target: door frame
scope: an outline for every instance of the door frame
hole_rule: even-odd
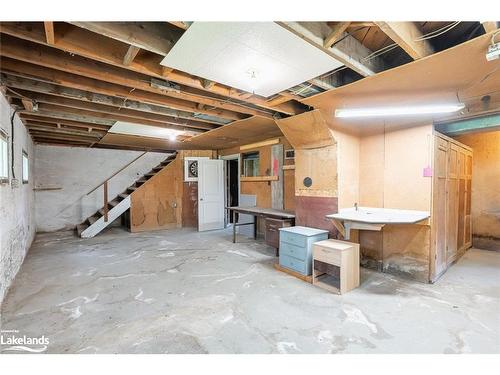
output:
[[[226,155],[219,155],[218,159],[224,160],[224,175],[226,179],[228,171],[227,165],[227,161],[232,160],[238,160],[238,202],[240,202],[241,196],[241,183],[240,179],[241,175],[241,153],[236,154]],[[231,226],[229,222],[229,214],[228,210],[225,210],[224,218],[225,224],[225,228]],[[224,187],[224,203],[227,208],[227,199],[227,185],[225,182]]]

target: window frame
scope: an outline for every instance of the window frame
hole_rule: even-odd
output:
[[[22,162],[21,166],[22,176],[22,183],[24,184],[28,184],[29,182],[30,175],[29,170],[29,164],[30,164],[29,160],[29,156],[27,152],[23,149],[22,152]],[[25,178],[25,177],[24,158],[26,158],[27,164],[27,178]]]
[[[4,131],[0,129],[0,141],[5,142],[5,150],[6,150],[5,154],[6,158],[4,162],[5,162],[6,166],[6,175],[4,176],[0,176],[0,185],[9,183],[10,176],[9,169],[9,149],[8,136]]]

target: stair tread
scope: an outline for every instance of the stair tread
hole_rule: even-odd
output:
[[[137,187],[133,186],[131,186],[126,189],[128,190],[133,190],[133,191],[137,189]]]
[[[122,193],[118,195],[120,196],[119,197],[123,198],[124,199],[130,195],[126,193]]]
[[[112,207],[116,207],[114,206],[118,205],[119,201],[115,199],[111,201],[110,200],[109,205],[111,205]]]
[[[95,216],[92,216],[87,219],[91,225],[92,225],[99,219]]]

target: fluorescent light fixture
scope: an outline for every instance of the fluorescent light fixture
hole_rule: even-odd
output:
[[[367,117],[403,116],[410,115],[423,115],[428,114],[451,113],[461,110],[466,106],[461,103],[456,104],[427,105],[413,106],[386,107],[372,108],[363,108],[337,109],[335,112],[335,117],[344,118]]]

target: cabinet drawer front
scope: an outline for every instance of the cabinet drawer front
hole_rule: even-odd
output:
[[[303,261],[306,260],[307,254],[308,253],[306,248],[293,245],[289,243],[283,242],[281,245],[280,250],[280,254],[293,257]]]
[[[282,255],[280,252],[279,262],[281,266],[285,267],[298,272],[305,275],[307,274],[307,271],[306,262],[297,259],[286,255]]]
[[[307,237],[300,235],[301,234],[292,233],[284,231],[280,231],[280,242],[282,241],[290,244],[302,247],[306,247]]]
[[[331,264],[339,266],[341,266],[341,262],[342,254],[340,251],[333,251],[317,245],[313,245],[313,258],[320,261]]]

